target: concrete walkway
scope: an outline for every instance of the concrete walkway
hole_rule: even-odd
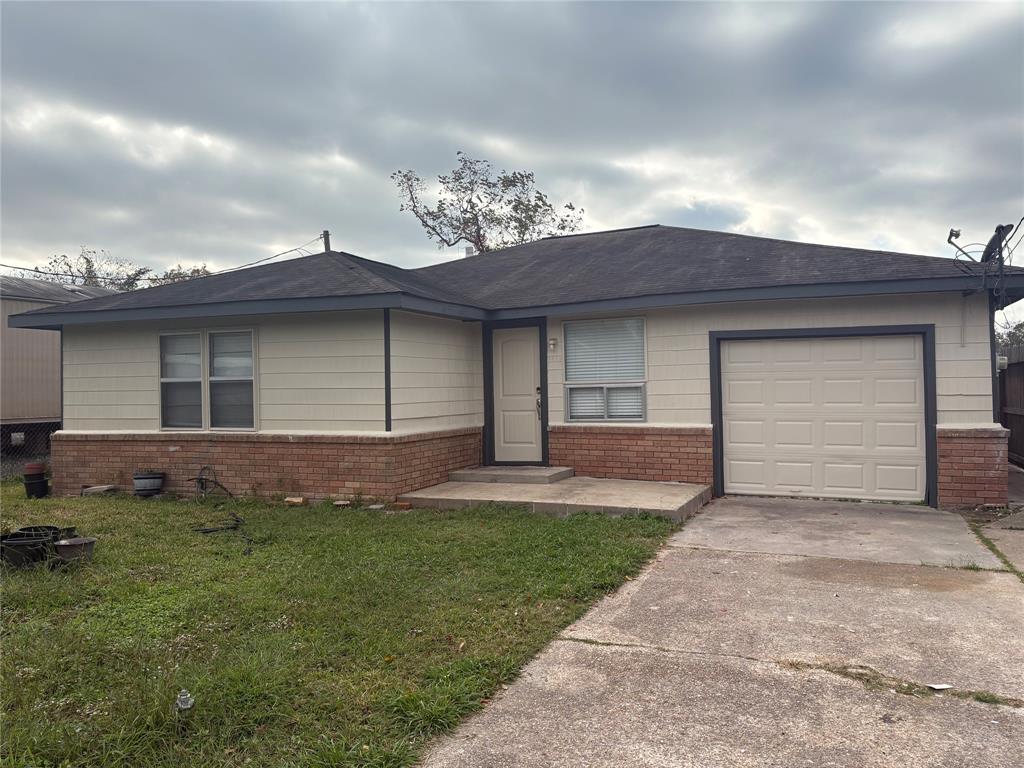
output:
[[[969,690],[1010,703],[1024,697],[1024,584],[1007,572],[919,565],[950,560],[991,565],[960,517],[913,507],[738,499],[713,502],[675,537],[643,574],[601,602],[528,665],[522,676],[480,713],[433,747],[423,764],[432,768],[463,766],[851,766],[982,766],[1018,768],[1024,735],[1024,708],[974,701]],[[950,684],[966,698],[919,692],[928,683]]]
[[[535,512],[562,514],[583,511],[597,511],[612,514],[651,513],[682,520],[694,515],[710,498],[710,486],[681,483],[573,477],[547,484],[516,482],[468,482],[452,481],[402,495],[399,500],[420,508],[453,509],[485,503],[505,503],[525,506]]]

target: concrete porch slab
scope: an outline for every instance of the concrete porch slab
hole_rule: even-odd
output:
[[[449,473],[449,480],[455,482],[499,483],[548,484],[560,481],[572,477],[575,469],[568,467],[512,466],[483,466],[459,470]]]
[[[490,482],[449,482],[402,495],[398,500],[422,508],[455,509],[485,503],[503,503],[525,505],[533,511],[562,515],[580,511],[597,511],[613,514],[651,513],[681,520],[690,517],[711,498],[710,486],[679,483],[574,477],[549,484],[533,484]]]

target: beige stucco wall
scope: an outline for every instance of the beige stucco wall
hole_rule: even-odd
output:
[[[479,322],[466,322],[393,310],[391,317],[392,428],[394,432],[414,432],[484,425],[481,326]]]
[[[265,432],[302,433],[383,431],[384,424],[383,310],[248,318],[230,318],[214,321],[180,321],[119,326],[71,326],[64,330],[64,429],[95,431],[146,431],[159,429],[159,336],[161,332],[221,328],[254,329],[257,341],[256,378],[258,427]]]
[[[51,304],[4,297],[0,299],[0,354],[0,421],[9,422],[60,421],[60,335],[58,331],[14,328],[7,327],[9,315],[49,306]]]
[[[966,298],[956,293],[705,305],[636,313],[646,317],[647,361],[647,424],[710,426],[711,422],[710,373],[708,331],[912,324],[934,324],[936,328],[936,363],[938,424],[943,425],[988,425],[993,422],[987,299],[983,293]],[[549,319],[548,337],[557,339],[556,349],[548,352],[549,384],[549,419],[552,424],[564,423],[564,341],[561,319]]]

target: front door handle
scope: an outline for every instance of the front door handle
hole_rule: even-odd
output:
[[[542,421],[542,406],[540,390],[538,386],[537,391],[536,406],[538,419]]]

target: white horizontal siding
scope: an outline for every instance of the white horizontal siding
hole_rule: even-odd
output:
[[[992,411],[987,298],[981,294],[964,298],[956,293],[812,300],[737,303],[656,310],[645,313],[647,334],[647,388],[648,422],[653,424],[708,425],[711,421],[710,371],[708,341],[710,331],[924,324],[935,324],[938,423],[943,425],[992,423]],[[549,351],[549,398],[551,423],[563,423],[564,339],[560,320],[549,319],[549,334],[558,340],[555,351]]]
[[[129,327],[86,327],[70,326],[63,331],[64,393],[64,430],[135,430],[154,430],[159,428],[159,388],[158,337],[155,331],[144,326],[136,325]]]
[[[396,432],[409,432],[483,425],[483,385],[481,331],[479,323],[458,321],[394,310],[391,315],[392,430]]]
[[[278,432],[381,432],[384,428],[383,311],[361,311],[250,318],[226,318],[213,321],[179,321],[139,324],[128,328],[98,327],[70,327],[64,334],[65,429],[72,430],[117,431],[146,431],[159,429],[159,336],[161,332],[224,328],[255,329],[257,338],[257,386],[259,429]]]

